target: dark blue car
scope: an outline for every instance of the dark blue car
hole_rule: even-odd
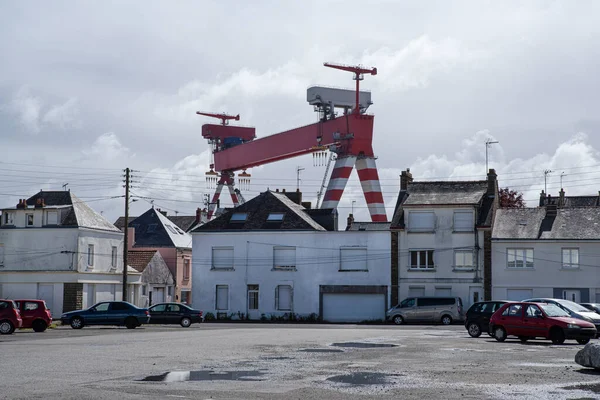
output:
[[[148,310],[139,308],[128,302],[116,301],[110,301],[96,304],[88,309],[72,311],[62,314],[60,322],[64,325],[69,325],[74,329],[80,329],[87,325],[114,325],[125,326],[129,329],[133,329],[143,324],[149,323],[150,319],[150,314]]]

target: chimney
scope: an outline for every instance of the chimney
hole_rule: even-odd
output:
[[[18,209],[26,209],[27,207],[26,199],[19,199],[19,202],[16,207]]]
[[[347,225],[346,230],[349,230],[352,225],[354,221],[354,218],[352,213],[350,213],[347,219]]]
[[[497,187],[498,189],[497,180],[497,175],[495,171],[495,169],[489,169],[489,171],[487,175],[487,193],[488,197],[496,197],[497,195]]]
[[[301,205],[306,209],[311,209],[312,205],[311,202],[301,202]]]
[[[202,210],[198,207],[196,211],[196,216],[195,223],[197,224],[201,222],[202,220]]]
[[[546,217],[556,217],[557,215],[557,205],[548,203],[546,206]]]
[[[276,193],[279,193],[279,189],[277,187],[276,189]]]
[[[38,198],[35,205],[35,208],[43,208],[45,206],[44,199],[42,198]]]
[[[559,193],[559,197],[558,206],[560,208],[564,207],[565,203],[565,192],[562,187]]]
[[[407,168],[406,171],[402,171],[401,173],[400,180],[400,189],[403,190],[407,190],[408,184],[412,182],[413,180],[412,174],[410,172],[410,168]]]
[[[539,205],[541,207],[545,205],[545,196],[546,198],[545,192],[543,189],[540,194],[540,198]]]
[[[157,209],[157,211],[161,213],[162,215],[166,217],[167,215],[167,211],[162,211],[161,209]]]
[[[135,244],[135,228],[133,227],[128,227],[128,251],[133,249],[133,247]]]
[[[282,193],[285,193],[287,191],[284,189],[282,189]]]

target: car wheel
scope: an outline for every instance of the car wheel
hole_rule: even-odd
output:
[[[80,329],[84,327],[84,323],[82,319],[79,317],[75,317],[71,319],[70,324],[73,329]]]
[[[0,334],[11,334],[14,332],[15,328],[11,321],[6,320],[0,322]]]
[[[577,341],[579,344],[584,345],[588,343],[589,343],[590,339],[588,338],[584,338],[586,339],[577,339]]]
[[[506,340],[507,334],[504,328],[500,326],[496,327],[494,327],[494,331],[493,329],[495,339],[500,342],[502,342]]]
[[[39,320],[37,320],[33,322],[32,327],[35,332],[43,332],[47,329],[47,325],[45,321]]]
[[[520,336],[518,337],[520,341],[524,343],[528,341],[529,339],[529,337],[525,336]]]
[[[443,315],[441,319],[441,323],[444,325],[451,325],[453,320],[452,321],[452,317],[448,315]]]
[[[186,317],[185,317],[181,319],[180,324],[182,327],[186,328],[190,327],[191,323],[192,323],[190,318]]]
[[[396,316],[394,316],[393,319],[394,324],[399,325],[400,325],[404,324],[404,320],[402,316],[398,315]]]
[[[471,337],[476,338],[480,336],[482,332],[481,333],[481,329],[477,323],[473,322],[467,326],[468,333]]]
[[[563,330],[560,328],[555,328],[551,330],[550,334],[550,338],[553,344],[563,344],[565,340],[565,336]]]
[[[125,325],[127,329],[134,329],[138,326],[139,326],[137,319],[133,317],[128,317],[125,321]]]

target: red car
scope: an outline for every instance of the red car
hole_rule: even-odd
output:
[[[14,330],[21,327],[23,322],[21,318],[19,310],[16,305],[12,300],[0,300],[0,334],[12,334]]]
[[[555,344],[561,344],[567,339],[574,339],[580,344],[587,344],[591,338],[596,336],[597,331],[594,325],[590,322],[572,318],[569,314],[557,306],[552,304],[538,303],[512,302],[504,305],[494,313],[490,321],[490,329],[497,341],[503,342],[509,336],[517,336],[522,342],[539,337],[549,339]]]
[[[52,316],[50,311],[46,306],[45,300],[15,300],[23,321],[22,328],[31,328],[36,332],[44,332],[52,322]]]

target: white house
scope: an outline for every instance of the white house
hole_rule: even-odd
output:
[[[392,257],[391,274],[394,287],[392,291],[392,304],[407,297],[420,296],[453,296],[460,297],[466,307],[475,302],[491,298],[491,288],[488,278],[491,274],[490,241],[493,215],[498,203],[498,189],[495,171],[490,169],[487,180],[475,181],[425,181],[413,182],[412,176],[409,170],[401,172],[401,187],[391,227],[392,231]]]
[[[16,207],[3,209],[0,227],[0,298],[23,299],[44,299],[55,317],[64,312],[89,306],[104,300],[117,300],[122,299],[123,233],[69,191],[41,191],[29,199],[22,199]],[[138,301],[141,274],[130,268],[128,300]]]
[[[380,225],[380,229],[336,231],[336,210],[312,210],[295,203],[288,197],[297,198],[298,192],[288,194],[268,191],[209,222],[193,231],[193,306],[221,317],[226,316],[241,317],[246,316],[250,319],[270,318],[274,316],[320,316],[324,321],[339,322],[352,322],[383,319],[389,303],[390,261],[389,223]]]
[[[593,206],[566,208],[558,208],[557,204],[565,202],[544,201],[545,207],[514,209],[501,209],[497,211],[493,230],[492,245],[493,274],[492,279],[494,299],[521,300],[533,297],[544,297],[568,299],[577,302],[600,302],[600,207]],[[571,198],[568,203],[575,203],[577,199]]]

